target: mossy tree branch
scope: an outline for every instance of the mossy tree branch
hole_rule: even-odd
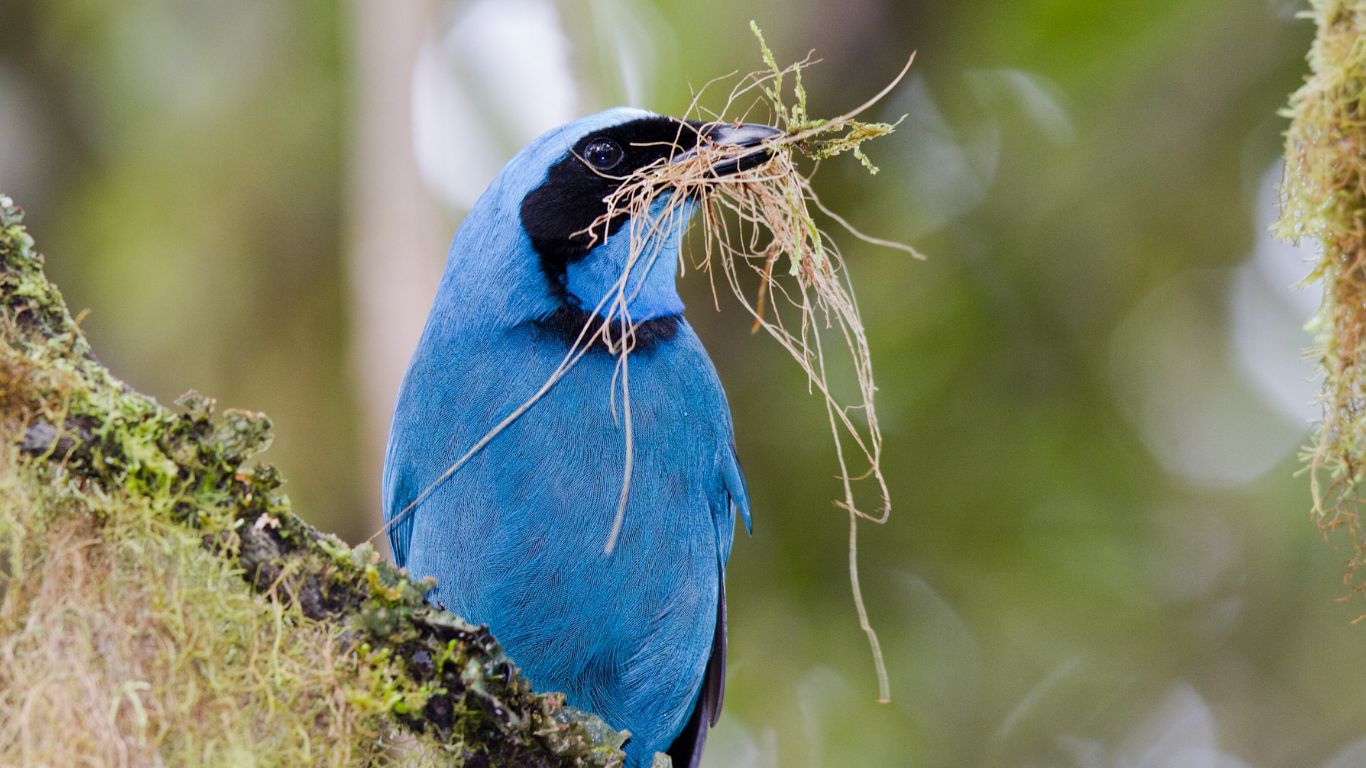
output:
[[[137,626],[79,625],[79,634],[95,637],[89,657],[70,652],[72,668],[87,667],[96,692],[110,700],[87,702],[96,720],[107,710],[114,744],[164,757],[168,750],[210,758],[219,749],[272,749],[254,764],[324,763],[341,755],[354,764],[384,764],[401,752],[404,764],[620,766],[623,735],[563,705],[562,696],[534,693],[486,630],[423,603],[429,584],[413,581],[365,545],[354,548],[305,524],[291,512],[275,468],[249,462],[270,443],[270,423],[262,414],[230,409],[216,418],[212,399],[189,394],[174,412],[124,385],[99,363],[51,282],[11,200],[0,198],[0,496],[0,657],[0,720],[0,763],[17,755],[57,754],[75,722],[20,723],[16,712],[60,711],[36,691],[45,661],[36,648],[63,643],[61,629],[30,632],[59,606],[89,598],[62,589],[100,592],[99,579],[68,586],[52,575],[73,520],[86,543],[66,552],[107,579],[154,562],[159,569],[138,577],[91,612]],[[225,679],[239,680],[242,690],[213,690],[235,708],[262,706],[240,739],[191,739],[182,730],[222,725],[178,721],[173,713],[197,708],[177,699],[201,696]],[[196,670],[171,690],[156,690],[155,660]],[[185,597],[197,581],[214,586],[195,592],[200,627],[183,617]],[[248,672],[236,677],[203,669],[236,663]],[[116,668],[140,668],[138,679],[120,680]],[[326,675],[308,674],[324,658],[329,659]],[[320,697],[332,703],[315,711],[305,704]],[[345,750],[312,742],[343,739]],[[407,745],[395,748],[393,734],[405,732]],[[137,601],[136,610],[107,603]]]
[[[1312,73],[1291,99],[1287,114],[1292,120],[1286,140],[1280,235],[1292,239],[1311,238],[1322,245],[1322,255],[1309,280],[1323,284],[1323,302],[1311,326],[1316,334],[1316,351],[1324,378],[1322,399],[1323,417],[1306,459],[1312,480],[1314,509],[1325,532],[1344,532],[1352,545],[1346,581],[1354,591],[1366,590],[1360,576],[1366,563],[1366,531],[1362,528],[1363,483],[1366,479],[1366,98],[1366,0],[1313,0],[1311,13],[1318,30],[1308,58]]]

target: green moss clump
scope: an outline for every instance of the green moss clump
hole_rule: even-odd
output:
[[[1311,8],[1318,30],[1309,57],[1312,73],[1292,97],[1286,115],[1293,120],[1286,134],[1286,157],[1279,234],[1290,239],[1311,238],[1322,244],[1322,256],[1308,280],[1323,283],[1323,302],[1310,327],[1316,335],[1316,351],[1323,374],[1323,418],[1306,459],[1312,479],[1314,510],[1324,531],[1344,532],[1352,547],[1347,582],[1356,592],[1366,589],[1359,575],[1366,564],[1366,532],[1361,527],[1362,483],[1366,476],[1366,323],[1366,47],[1366,0],[1314,0]]]
[[[761,86],[779,127],[795,139],[794,144],[797,150],[808,157],[818,160],[834,157],[847,152],[852,154],[870,174],[877,174],[879,170],[861,148],[864,142],[891,134],[907,115],[903,115],[894,123],[861,121],[854,118],[863,108],[831,120],[812,118],[807,111],[807,97],[801,74],[806,62],[798,62],[786,68],[780,67],[757,23],[751,19],[750,28],[760,47],[762,58],[768,71],[762,75],[765,83]],[[784,78],[788,73],[792,76],[792,103],[788,105],[784,87]],[[905,74],[904,69],[893,85]]]
[[[51,282],[11,200],[0,195],[0,714],[0,764],[119,764],[617,766],[625,735],[565,706],[559,694],[534,694],[488,632],[422,601],[431,583],[413,582],[366,545],[354,548],[301,522],[291,511],[276,470],[249,461],[270,443],[270,422],[261,414],[230,409],[216,418],[212,399],[189,394],[175,412],[128,388],[98,363]]]

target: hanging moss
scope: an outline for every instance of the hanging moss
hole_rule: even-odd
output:
[[[1325,532],[1341,532],[1351,544],[1347,582],[1356,592],[1363,589],[1359,574],[1366,561],[1366,538],[1361,523],[1363,473],[1366,469],[1366,293],[1366,112],[1362,101],[1366,82],[1366,0],[1314,0],[1311,11],[1318,30],[1309,57],[1311,75],[1292,97],[1286,114],[1293,120],[1286,134],[1286,159],[1279,235],[1292,239],[1309,238],[1321,244],[1323,253],[1309,280],[1323,285],[1323,302],[1310,327],[1316,335],[1316,353],[1324,376],[1322,400],[1323,418],[1305,459],[1312,479],[1314,510]]]
[[[127,387],[98,362],[53,285],[11,199],[0,195],[0,714],[0,764],[133,764],[617,766],[625,735],[565,706],[559,694],[534,694],[488,632],[422,601],[431,583],[412,581],[366,545],[352,548],[304,523],[292,513],[275,468],[250,461],[271,442],[270,421],[262,414],[230,409],[215,417],[213,399],[190,393],[171,410]]]

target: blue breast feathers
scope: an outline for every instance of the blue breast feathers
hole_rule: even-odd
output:
[[[585,357],[545,398],[483,449],[413,512],[407,534],[395,531],[395,552],[404,550],[409,571],[441,580],[433,596],[459,615],[487,624],[538,689],[566,691],[570,701],[635,734],[631,745],[648,755],[666,748],[683,725],[700,687],[714,638],[721,577],[730,548],[736,500],[726,478],[737,478],[722,390],[692,331],[684,326],[671,342],[633,356],[631,367],[634,465],[623,527],[613,555],[603,553],[617,510],[626,450],[622,431],[612,415],[608,389],[616,358],[598,352]],[[395,421],[415,426],[394,431],[386,491],[392,508],[401,508],[502,417],[527,399],[561,360],[560,348],[545,332],[530,328],[471,345],[480,351],[459,363],[418,358],[409,379],[413,384]],[[642,392],[668,392],[668,398],[643,398]]]

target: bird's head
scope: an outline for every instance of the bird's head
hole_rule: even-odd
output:
[[[512,159],[475,206],[456,237],[439,301],[458,295],[461,306],[477,311],[483,320],[506,325],[543,321],[576,322],[575,333],[594,316],[639,323],[676,318],[684,309],[675,287],[680,242],[695,206],[692,200],[675,200],[673,190],[660,189],[646,213],[636,212],[634,222],[629,211],[609,210],[611,197],[640,170],[685,158],[705,143],[755,150],[711,168],[712,174],[725,175],[760,165],[769,157],[758,145],[780,132],[765,126],[685,121],[640,110],[618,108],[587,117],[541,135]]]

